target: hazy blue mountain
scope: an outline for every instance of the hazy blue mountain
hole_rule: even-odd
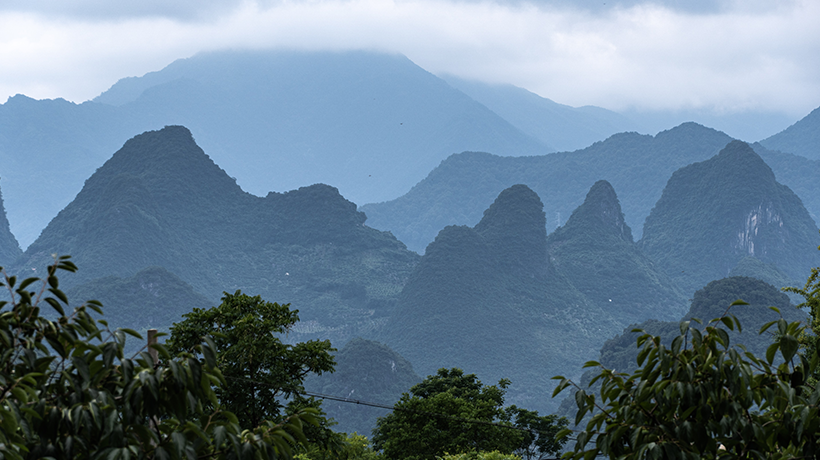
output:
[[[570,151],[586,147],[597,141],[601,141],[616,133],[636,130],[638,125],[622,115],[599,107],[587,106],[577,108],[557,103],[526,90],[512,85],[494,85],[443,75],[442,77],[452,86],[458,89],[498,114],[517,128],[558,151]]]
[[[18,94],[0,106],[0,160],[4,197],[11,229],[23,247],[28,246],[55,215],[71,201],[81,188],[85,180],[129,137],[145,129],[125,128],[129,123],[126,114],[115,108],[93,103],[76,104],[62,100],[35,100]]]
[[[282,192],[318,182],[336,185],[344,196],[358,203],[390,200],[407,191],[448,155],[465,150],[485,150],[506,156],[548,152],[541,142],[525,134],[482,105],[401,56],[364,52],[226,51],[201,54],[176,61],[162,70],[139,77],[124,78],[91,102],[76,104],[59,99],[38,101],[19,95],[0,105],[0,160],[10,228],[24,247],[34,241],[47,223],[79,193],[84,182],[117,148],[136,133],[176,124],[188,126],[201,144],[219,164],[231,171],[245,190],[263,197],[270,190]]]
[[[22,253],[18,243],[14,236],[10,230],[9,224],[5,210],[3,200],[2,193],[0,193],[0,267],[11,265]]]
[[[493,112],[400,55],[356,52],[227,51],[204,53],[172,63],[164,69],[141,78],[124,80],[97,98],[97,102],[117,105],[140,118],[160,124],[178,123],[189,127],[218,163],[235,174],[243,188],[260,196],[270,190],[282,191],[317,182],[334,184],[346,198],[361,203],[395,198],[406,191],[449,154],[467,149],[489,150],[502,155],[543,153],[547,150],[540,142],[526,135]]]
[[[580,293],[549,261],[543,206],[537,195],[525,185],[516,185],[502,191],[475,227],[446,226],[430,245],[402,291],[396,309],[381,333],[382,340],[413,363],[415,370],[424,376],[442,367],[459,367],[476,374],[484,381],[497,381],[501,378],[511,378],[510,400],[525,407],[543,409],[551,403],[543,394],[550,385],[549,378],[566,368],[593,357],[605,338],[616,334],[625,325]]]
[[[780,132],[760,141],[760,144],[771,150],[777,150],[798,155],[814,160],[820,160],[820,108],[817,108],[802,119]]]
[[[331,396],[390,406],[396,403],[403,393],[422,380],[414,371],[410,362],[384,344],[360,338],[353,338],[335,354],[336,365],[334,373],[325,373],[320,376],[312,375],[305,380],[305,387],[308,391]],[[391,412],[387,409],[326,399],[322,403],[322,409],[338,423],[333,430],[350,433],[355,432],[370,437],[378,417],[382,417]]]
[[[791,279],[802,279],[816,263],[815,249],[820,243],[817,227],[800,200],[788,187],[777,182],[771,169],[745,142],[733,141],[711,159],[684,167],[674,173],[668,182],[661,197],[646,220],[643,237],[638,245],[688,293],[712,280],[724,277],[745,257],[753,256],[765,263],[774,265]]]
[[[566,224],[548,236],[547,240],[550,262],[569,282],[592,302],[611,314],[621,324],[626,325],[649,318],[662,319],[678,319],[687,307],[687,299],[660,267],[643,254],[633,240],[631,229],[626,223],[615,191],[607,181],[600,180],[592,186],[583,204],[572,213]]]
[[[42,270],[54,254],[71,254],[80,269],[77,274],[66,276],[60,286],[70,287],[111,276],[128,279],[146,267],[161,266],[216,304],[224,291],[240,290],[275,302],[290,303],[302,313],[301,331],[341,340],[363,333],[361,328],[374,327],[390,312],[395,300],[419,257],[390,235],[364,226],[365,215],[356,210],[356,205],[344,199],[334,187],[318,184],[282,194],[272,192],[262,199],[245,192],[197,146],[187,128],[174,126],[138,135],[129,141],[89,178],[76,198],[53,220],[17,263],[17,270]]]
[[[659,198],[669,176],[680,167],[712,157],[731,140],[726,134],[692,123],[687,123],[653,136],[626,133],[618,134],[582,150],[527,157],[501,157],[486,153],[466,152],[449,157],[406,194],[392,201],[362,206],[369,219],[369,225],[382,230],[389,230],[412,249],[421,252],[441,228],[450,225],[475,225],[496,196],[504,189],[518,183],[525,184],[538,193],[544,203],[547,227],[551,230],[564,223],[574,209],[580,205],[592,185],[603,178],[617,188],[628,226],[639,231],[645,218]]]
[[[726,133],[734,138],[752,142],[768,137],[784,129],[794,122],[794,118],[784,113],[771,111],[759,111],[725,112],[707,108],[697,109],[669,110],[639,110],[633,108],[618,112],[632,121],[637,127],[638,132],[650,134],[656,133],[682,123],[693,121]]]

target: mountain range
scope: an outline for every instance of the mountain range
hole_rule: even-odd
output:
[[[371,53],[227,52],[200,54],[139,78],[123,79],[92,102],[36,101],[17,95],[0,108],[0,157],[8,216],[0,212],[0,262],[9,273],[41,274],[56,254],[70,254],[81,270],[60,280],[73,303],[92,298],[101,300],[112,326],[165,329],[195,307],[215,306],[224,293],[239,290],[298,308],[301,320],[286,339],[328,338],[338,347],[339,375],[311,382],[314,391],[352,395],[388,404],[411,383],[441,367],[460,367],[486,381],[510,378],[509,401],[543,413],[556,405],[546,397],[553,374],[579,375],[579,364],[597,355],[606,341],[634,323],[658,324],[712,311],[700,307],[724,302],[741,284],[748,293],[768,290],[749,278],[733,278],[730,284],[706,284],[729,275],[743,275],[779,285],[799,283],[817,263],[820,160],[811,156],[816,111],[780,134],[751,145],[696,123],[686,123],[652,136],[629,132],[629,119],[595,107],[571,108],[517,88],[438,78],[401,56]],[[336,404],[340,425],[357,430],[372,426],[373,412],[352,415]],[[766,294],[766,300],[785,308],[789,299]],[[727,294],[702,296],[702,287]],[[19,228],[25,252],[14,238]]]
[[[447,225],[475,225],[481,217],[481,213],[501,190],[517,183],[526,184],[538,193],[544,202],[548,229],[552,230],[563,223],[575,207],[581,203],[587,190],[598,180],[605,179],[617,189],[629,225],[640,238],[644,221],[659,198],[667,180],[675,170],[695,162],[708,160],[733,140],[724,133],[693,123],[686,123],[654,136],[626,133],[617,134],[581,150],[526,157],[502,157],[486,153],[466,152],[449,157],[406,194],[394,200],[361,206],[369,218],[369,225],[382,230],[389,230],[413,250],[421,252],[434,237],[437,231]],[[756,143],[755,148],[773,170],[777,179],[795,191],[816,221],[820,218],[820,192],[817,178],[820,173],[820,162],[791,154],[770,150]]]
[[[553,377],[595,356],[603,342],[636,321],[677,319],[687,310],[687,286],[675,273],[678,267],[651,249],[658,236],[683,231],[680,221],[704,222],[698,238],[680,237],[680,248],[668,243],[689,266],[684,270],[711,275],[711,258],[727,263],[726,267],[765,274],[778,273],[794,278],[810,263],[817,230],[799,199],[786,187],[775,182],[774,173],[747,144],[734,140],[710,160],[683,167],[673,174],[652,212],[644,238],[636,243],[614,186],[606,180],[594,181],[564,224],[549,234],[543,199],[532,188],[520,183],[501,190],[475,226],[445,226],[420,257],[391,234],[367,227],[367,216],[330,185],[316,184],[284,193],[272,192],[261,198],[246,192],[197,145],[189,129],[172,125],[131,138],[87,180],[81,192],[8,268],[14,273],[41,273],[54,254],[71,254],[81,270],[60,282],[76,302],[93,297],[104,301],[106,316],[112,326],[165,329],[194,307],[218,304],[223,291],[239,290],[298,308],[301,320],[287,339],[327,338],[339,346],[357,337],[381,342],[408,360],[420,375],[433,374],[439,367],[462,367],[488,381],[510,378],[509,401],[545,412],[554,404],[543,396]],[[748,220],[748,208],[775,216],[776,228],[753,225],[742,240],[749,243],[736,253],[733,238]],[[696,125],[685,125],[676,131],[720,135]],[[702,255],[704,241],[723,244]],[[670,134],[637,137],[653,142]],[[638,135],[621,135],[627,141]]]
[[[19,94],[0,106],[0,159],[10,228],[24,249],[33,242],[52,218],[78,194],[85,180],[132,135],[168,125],[186,125],[212,157],[235,176],[244,190],[261,197],[269,191],[282,192],[318,182],[335,185],[344,197],[360,205],[391,200],[403,195],[450,154],[466,151],[484,151],[503,156],[539,155],[555,150],[575,150],[621,131],[646,131],[641,120],[596,107],[569,107],[509,85],[491,85],[432,75],[403,56],[366,52],[237,51],[201,53],[140,77],[123,78],[93,100],[78,105],[61,99],[37,101]],[[473,225],[501,188],[494,190],[476,210],[474,220],[454,223]],[[407,244],[417,250],[427,245],[441,227],[429,230],[423,242]],[[625,189],[609,177],[595,177],[609,179],[621,192],[628,218],[632,215]],[[817,120],[801,122],[801,131],[810,133]],[[564,217],[584,198],[582,192],[565,212]],[[768,144],[767,148],[804,155],[805,150],[796,152]],[[629,222],[639,235],[641,228],[634,222]],[[790,130],[780,137],[795,137]]]
[[[84,180],[106,161],[109,155],[135,134],[169,125],[186,125],[219,164],[231,171],[245,190],[262,197],[269,191],[284,191],[319,182],[335,185],[345,197],[359,204],[393,199],[404,193],[450,154],[467,150],[486,150],[502,155],[542,154],[553,149],[545,142],[521,131],[490,109],[400,55],[358,52],[225,51],[200,54],[176,61],[157,72],[122,79],[92,101],[76,104],[59,99],[37,101],[18,94],[0,106],[0,161],[3,165],[3,185],[11,228],[24,248],[34,241],[45,226],[81,190]],[[562,107],[553,118],[573,109]],[[580,125],[587,120],[582,116],[574,121]],[[550,126],[550,117],[541,122]]]

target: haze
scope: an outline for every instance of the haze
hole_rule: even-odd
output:
[[[586,2],[554,1],[332,0],[298,1],[241,1],[227,0],[166,2],[146,1],[127,5],[97,0],[73,2],[14,0],[0,7],[0,101],[19,93],[36,98],[62,98],[79,103],[95,97],[122,77],[143,75],[196,52],[229,48],[366,49],[402,53],[430,72],[496,83],[512,83],[561,103],[575,106],[595,105],[618,111],[699,111],[715,115],[757,113],[795,121],[820,104],[820,32],[815,23],[820,14],[819,2],[662,1],[654,2],[612,1]],[[772,133],[786,126],[772,126]]]

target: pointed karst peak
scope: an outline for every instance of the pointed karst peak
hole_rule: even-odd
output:
[[[540,229],[546,237],[546,221],[543,204],[537,194],[524,184],[516,184],[502,191],[491,206],[485,211],[482,220],[475,226],[475,230],[479,232],[482,236],[491,238],[502,235],[508,235],[512,232],[516,233],[524,229]]]
[[[485,211],[482,220],[474,227],[502,261],[508,261],[531,270],[539,270],[545,268],[547,251],[546,246],[546,221],[543,204],[537,194],[525,185],[518,184],[503,190],[492,205]]]
[[[735,140],[730,142],[714,157],[710,161],[713,168],[729,174],[727,178],[743,178],[743,180],[755,179],[772,183],[776,181],[774,173],[771,169],[765,162],[746,142]]]
[[[146,187],[158,187],[162,189],[178,189],[183,192],[192,193],[201,193],[206,196],[228,193],[234,194],[242,192],[234,179],[218,166],[211,159],[196,143],[191,132],[183,126],[167,126],[160,130],[144,132],[128,140],[87,182],[86,187],[108,183],[123,175],[136,177],[145,182]]]
[[[631,229],[626,223],[616,192],[610,183],[605,180],[598,180],[590,189],[583,204],[576,209],[563,227],[563,231],[601,234],[603,232],[609,235],[614,235],[621,239],[631,242],[633,241]]]

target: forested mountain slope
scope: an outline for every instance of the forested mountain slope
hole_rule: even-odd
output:
[[[173,126],[135,136],[89,179],[77,197],[46,228],[39,239],[26,250],[16,269],[41,272],[54,253],[72,255],[80,271],[62,281],[68,287],[112,276],[127,279],[146,267],[161,266],[216,304],[224,291],[240,290],[277,302],[290,303],[302,312],[302,326],[311,332],[345,338],[386,315],[419,257],[390,235],[364,226],[365,216],[332,187],[318,184],[282,194],[273,192],[262,198],[247,194],[197,146],[187,128]]]
[[[547,237],[550,262],[570,283],[592,302],[616,318],[619,323],[625,325],[648,318],[663,319],[676,319],[685,311],[688,303],[684,294],[660,268],[640,250],[633,240],[631,229],[626,223],[615,190],[607,181],[600,180],[592,186],[583,204],[574,211],[565,225],[557,229]]]
[[[414,371],[410,362],[384,344],[360,338],[353,338],[334,354],[336,365],[333,373],[326,373],[319,376],[313,375],[306,379],[305,388],[309,391],[344,398],[391,406],[397,402],[403,393],[423,379]],[[349,433],[356,432],[369,438],[378,418],[389,414],[391,410],[348,402],[323,400],[322,409],[339,424],[332,429]]]
[[[817,227],[800,200],[788,187],[777,182],[771,169],[745,142],[733,141],[711,159],[684,167],[674,173],[668,182],[661,197],[646,220],[640,247],[688,293],[713,280],[725,277],[744,257],[751,256],[773,265],[793,280],[801,280],[816,263],[815,249],[820,243]]]
[[[543,394],[550,386],[549,377],[594,357],[603,340],[616,334],[636,318],[675,317],[683,311],[680,294],[637,252],[631,240],[605,248],[612,238],[624,237],[615,229],[578,229],[586,218],[613,221],[621,217],[614,192],[607,193],[602,183],[590,192],[591,196],[558,239],[547,239],[542,203],[536,193],[524,185],[516,185],[502,191],[475,227],[451,226],[444,228],[430,245],[402,291],[395,314],[391,316],[382,332],[382,340],[411,361],[419,374],[428,374],[440,367],[459,367],[475,373],[485,382],[507,377],[514,382],[509,391],[511,401],[541,410],[551,403]],[[630,290],[643,289],[647,294],[630,292],[613,307],[612,303],[598,301],[610,284],[598,278],[603,275],[613,276],[612,284],[629,284]],[[628,264],[622,271],[593,270],[588,279],[578,275],[577,266],[588,264],[597,268],[610,257]],[[574,244],[599,232],[608,234],[600,246],[586,247]],[[590,283],[601,282],[602,289],[590,289]],[[673,299],[655,298],[669,294]],[[621,220],[621,230],[628,231]]]

